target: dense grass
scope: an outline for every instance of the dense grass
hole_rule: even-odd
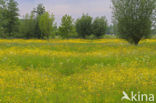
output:
[[[47,41],[43,40],[0,40],[0,103],[121,103],[122,91],[126,91],[128,94],[132,91],[144,93],[151,93],[156,95],[156,40],[154,39],[141,41],[138,46],[131,45],[126,42],[122,40],[116,39],[88,40],[82,40],[51,40]],[[124,101],[124,103],[129,103],[128,101]]]

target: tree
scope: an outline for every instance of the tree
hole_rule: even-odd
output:
[[[20,33],[19,37],[30,38],[35,38],[35,34],[34,36],[35,32],[35,26],[36,26],[35,22],[36,24],[35,19],[33,11],[30,15],[28,14],[27,13],[21,21],[20,19],[19,33]]]
[[[116,19],[112,19],[113,29],[113,34],[118,35],[118,24]]]
[[[84,38],[87,36],[91,35],[92,33],[92,17],[87,14],[83,14],[81,18],[77,19],[76,24],[76,30],[79,35],[80,36]]]
[[[74,29],[74,27],[73,20],[74,20],[71,16],[67,15],[64,15],[62,18],[61,22],[61,26],[59,28],[59,32],[62,36],[64,38],[69,36],[69,34],[73,33]]]
[[[54,16],[55,15],[51,15],[51,17],[48,12],[44,12],[46,13],[42,14],[39,20],[39,27],[41,31],[42,37],[42,38],[45,37],[49,38],[49,36],[51,33],[53,29],[54,23],[54,19],[55,21]]]
[[[7,24],[6,22],[5,29],[6,27],[5,31],[9,36],[13,36],[13,33],[17,32],[18,28],[18,14],[19,16],[18,11],[18,6],[17,8],[18,4],[17,2],[13,0],[9,0],[7,4],[7,9],[6,13],[5,17],[6,15],[5,19],[7,19]]]
[[[34,8],[33,12],[36,13],[36,16],[40,16],[46,12],[45,7],[44,8],[43,4],[37,4],[39,5],[35,8]]]
[[[154,9],[156,6],[155,4],[156,0],[112,0],[112,2],[114,6],[113,11],[114,17],[117,22],[117,24],[119,36],[120,37],[127,40],[129,42],[133,44],[138,44],[140,40],[148,37],[151,31],[152,20],[151,19],[152,13]]]
[[[113,27],[113,25],[107,25],[106,35],[107,34],[114,34]]]
[[[105,34],[106,33],[107,25],[107,21],[105,17],[97,17],[94,21],[92,25],[93,34],[97,37],[99,37]]]
[[[32,12],[36,14],[36,20],[35,18],[36,22],[35,25],[36,23],[35,29],[35,33],[33,33],[37,36],[35,37],[40,39],[41,37],[42,39],[41,31],[39,26],[39,22],[41,15],[43,15],[46,11],[44,6],[42,5],[44,4],[37,4],[39,5],[35,8],[34,9]]]
[[[3,26],[2,28],[3,20],[3,0],[0,0],[0,35],[4,34],[3,33]]]
[[[0,0],[0,37],[4,37],[7,35],[3,34],[6,32],[4,32],[5,30],[5,26],[7,22],[6,13],[7,15],[7,8],[6,1],[4,0]]]

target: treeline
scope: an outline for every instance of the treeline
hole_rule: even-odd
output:
[[[97,17],[93,19],[92,17],[87,14],[83,14],[81,18],[79,18],[76,20],[73,19],[72,16],[68,15],[67,14],[62,17],[61,23],[58,27],[55,21],[55,17],[54,14],[48,14],[50,13],[46,11],[45,7],[41,4],[40,4],[35,8],[28,14],[26,14],[23,18],[19,18],[19,16],[18,11],[19,11],[18,7],[18,3],[14,0],[0,0],[0,38],[35,38],[42,39],[58,37],[61,38],[99,38],[106,34],[114,34],[114,30],[112,25],[108,26],[108,24],[106,18],[107,17]]]
[[[41,3],[28,14],[26,14],[23,18],[19,18],[18,10],[18,3],[14,0],[0,0],[0,38],[36,38],[40,39],[55,38],[94,38],[101,38],[103,35],[108,34],[117,34],[118,37],[124,39],[133,44],[138,44],[140,40],[147,38],[152,34],[156,34],[156,0],[112,0],[113,8],[112,6],[113,12],[113,17],[112,24],[114,25],[108,25],[107,21],[105,16],[93,18],[87,14],[83,14],[81,17],[76,20],[73,19],[72,16],[68,15],[67,14],[62,17],[61,24],[58,26],[55,21],[55,17],[54,14],[49,14],[46,10],[45,8]]]

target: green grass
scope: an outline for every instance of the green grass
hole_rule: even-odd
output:
[[[128,101],[121,101],[122,93],[125,90],[128,94],[132,91],[150,94],[156,94],[156,42],[142,42],[137,46],[131,45],[126,42],[118,42],[96,43],[91,41],[86,43],[59,43],[49,42],[39,43],[34,41],[33,43],[23,42],[0,42],[0,103],[132,103]]]

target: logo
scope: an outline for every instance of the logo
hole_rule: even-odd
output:
[[[139,92],[137,93],[135,93],[132,91],[129,96],[124,90],[123,92],[123,97],[121,98],[122,102],[124,100],[133,101],[131,102],[136,101],[142,102],[145,101],[154,102],[154,94],[143,94]]]

